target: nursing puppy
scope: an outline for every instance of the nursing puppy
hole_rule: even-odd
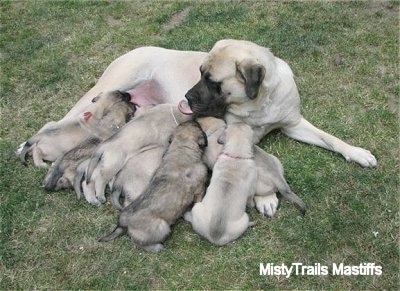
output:
[[[81,143],[89,136],[95,136],[103,139],[109,136],[126,122],[126,116],[134,111],[134,105],[130,103],[130,95],[119,91],[111,91],[113,92],[102,93],[93,99],[91,104],[87,107],[85,112],[78,117],[64,122],[51,122],[42,130],[28,140],[24,145],[19,155],[21,161],[26,165],[26,155],[32,153],[33,159],[35,166],[43,167],[47,167],[46,161],[53,162],[63,154],[70,150]]]
[[[250,126],[242,123],[233,123],[227,126],[225,133],[225,144],[224,149],[219,156],[213,168],[213,173],[204,198],[201,203],[196,203],[191,211],[185,214],[185,219],[191,223],[194,230],[214,244],[219,245],[224,245],[238,238],[249,226],[253,225],[245,211],[247,203],[251,203],[256,190],[257,176],[257,168],[254,160],[253,145],[253,131]]]
[[[278,158],[272,155],[267,153],[257,146],[254,146],[254,160],[256,165],[258,176],[256,186],[256,190],[254,198],[255,206],[260,213],[268,217],[272,217],[276,212],[278,204],[278,200],[275,194],[278,191],[282,196],[282,197],[294,203],[304,215],[306,208],[304,203],[290,188],[284,177],[283,167]],[[209,168],[209,169],[213,169],[215,163],[223,150],[224,146],[220,138],[224,133],[226,126],[225,122],[223,120],[211,117],[207,117],[203,118],[198,118],[197,120],[206,134],[208,141],[208,145],[203,155],[203,159]],[[269,201],[269,203],[264,202]]]
[[[55,161],[49,170],[43,182],[44,188],[49,191],[63,189],[72,187],[77,168],[79,164],[90,157],[96,147],[107,138],[116,132],[129,121],[134,114],[135,110],[135,106],[126,98],[119,102],[114,103],[107,109],[107,100],[120,93],[116,92],[112,92],[107,95],[102,95],[93,101],[98,104],[103,103],[103,107],[109,111],[101,113],[97,112],[99,116],[104,115],[98,125],[98,131],[95,132],[75,147],[64,154]]]
[[[82,183],[83,192],[85,197],[88,202],[94,205],[99,205],[106,201],[104,193],[106,185],[112,180],[125,165],[129,159],[145,151],[160,147],[167,148],[170,135],[179,123],[190,120],[191,116],[182,114],[176,107],[166,104],[142,107],[137,110],[134,118],[119,131],[99,146],[93,154],[91,158],[85,175],[85,179]]]
[[[102,141],[102,139],[95,137],[89,137],[84,141],[77,146],[72,149],[64,154],[55,161],[51,166],[48,172],[43,181],[43,186],[45,190],[50,191],[57,191],[63,189],[72,188],[77,169],[80,163],[89,158],[95,149]]]
[[[134,242],[141,248],[147,251],[158,252],[164,248],[162,243],[165,241],[170,232],[170,227],[184,212],[194,201],[200,201],[204,194],[205,184],[207,177],[207,168],[201,159],[204,147],[207,145],[207,139],[200,127],[196,122],[191,121],[182,124],[177,128],[173,135],[171,143],[163,158],[160,166],[154,175],[149,186],[139,198],[122,210],[118,221],[118,225],[112,233],[100,239],[100,241],[109,241],[127,232]]]
[[[139,197],[149,184],[152,177],[159,166],[166,148],[163,146],[159,146],[139,153],[129,159],[123,168],[118,173],[112,183],[110,200],[114,207],[118,209],[121,209],[129,204]]]

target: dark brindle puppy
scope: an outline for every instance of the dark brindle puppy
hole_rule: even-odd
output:
[[[121,211],[118,222],[118,225],[112,233],[100,239],[100,241],[110,241],[127,232],[134,242],[140,247],[148,251],[155,252],[160,252],[163,248],[163,244],[170,232],[170,227],[185,211],[192,203],[200,201],[204,194],[205,190],[205,184],[207,177],[207,168],[202,161],[203,148],[207,146],[207,139],[197,122],[191,121],[179,125],[173,135],[171,143],[167,151],[163,157],[162,163],[154,175],[148,187],[141,196]]]

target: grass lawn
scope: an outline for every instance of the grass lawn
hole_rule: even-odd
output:
[[[0,68],[0,289],[293,289],[379,289],[397,290],[399,286],[399,117],[399,1],[310,2],[224,1],[172,1],[0,1]],[[126,236],[109,243],[98,243],[97,239],[109,230],[116,221],[117,212],[109,203],[98,208],[76,199],[72,191],[47,193],[40,187],[46,170],[20,164],[14,153],[18,145],[33,134],[48,121],[60,119],[93,84],[110,62],[118,56],[138,46],[153,45],[186,50],[209,50],[216,41],[223,38],[247,39],[268,47],[292,66],[301,95],[303,115],[314,124],[352,144],[371,150],[378,157],[379,167],[375,169],[364,169],[329,151],[297,142],[276,131],[264,138],[260,146],[280,158],[286,171],[286,177],[292,188],[306,202],[309,211],[303,218],[290,203],[283,202],[274,219],[264,219],[252,208],[248,213],[257,224],[235,242],[224,247],[213,246],[194,233],[188,223],[179,220],[166,244],[167,250],[159,254],[143,253],[134,247]],[[329,268],[329,275],[259,276],[259,263],[287,264],[300,263],[311,267],[318,263]],[[358,266],[362,263],[374,263],[382,267],[382,276],[344,276],[332,274],[332,265],[341,263]]]

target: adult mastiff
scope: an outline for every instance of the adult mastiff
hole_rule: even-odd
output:
[[[287,63],[273,55],[268,49],[248,41],[226,39],[218,41],[209,53],[202,52],[170,50],[156,47],[143,47],[135,49],[118,58],[109,65],[94,87],[85,94],[60,122],[75,118],[90,104],[92,99],[101,92],[116,90],[127,91],[131,94],[131,101],[139,107],[149,103],[169,103],[177,105],[183,113],[193,113],[198,116],[207,116],[224,117],[228,112],[229,120],[238,119],[252,126],[257,133],[256,143],[271,130],[279,128],[287,135],[297,140],[316,145],[342,154],[347,161],[354,161],[365,167],[377,167],[377,160],[368,150],[350,145],[339,139],[317,128],[307,121],[300,113],[300,101],[297,87],[291,70]],[[182,100],[185,93],[188,102]]]

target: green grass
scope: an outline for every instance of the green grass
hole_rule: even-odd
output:
[[[398,117],[399,81],[399,2],[295,2],[155,1],[141,2],[101,1],[1,1],[0,56],[1,63],[0,88],[0,289],[305,289],[397,289],[399,285],[399,199],[399,121]],[[178,221],[167,243],[167,250],[160,254],[143,253],[134,247],[126,236],[111,243],[98,243],[97,239],[109,230],[116,220],[117,212],[109,204],[96,208],[76,199],[72,191],[46,193],[40,186],[46,170],[22,166],[13,153],[20,143],[33,134],[46,122],[60,119],[95,82],[109,63],[118,56],[140,45],[157,45],[176,49],[209,50],[215,41],[223,38],[247,39],[271,48],[276,55],[288,61],[294,71],[302,100],[302,112],[312,123],[352,144],[370,149],[379,159],[378,169],[364,169],[331,152],[294,141],[279,133],[272,133],[262,141],[262,148],[280,157],[286,172],[286,177],[293,189],[308,205],[309,212],[302,218],[292,205],[283,201],[275,219],[264,219],[253,209],[249,214],[257,224],[234,243],[224,247],[215,247],[196,235],[185,221]],[[317,263],[329,266],[333,263],[355,265],[365,262],[375,263],[383,267],[383,276],[259,276],[259,262],[277,264],[299,262],[310,265]],[[165,29],[173,14],[188,8],[188,15],[169,29]],[[339,55],[342,61],[338,66],[334,62],[335,55]]]

